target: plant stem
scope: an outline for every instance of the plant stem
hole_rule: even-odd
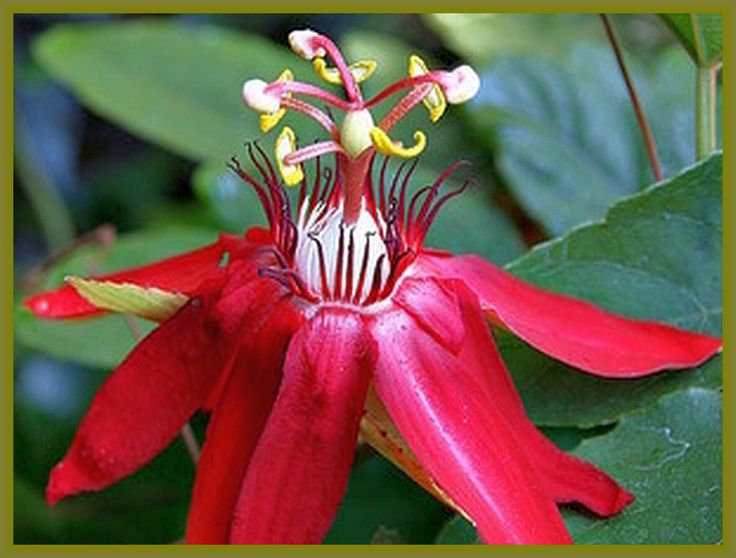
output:
[[[629,72],[623,57],[623,53],[610,21],[606,14],[600,14],[607,36],[611,44],[620,70],[624,79],[632,105],[634,109],[639,127],[643,137],[651,169],[656,181],[662,180],[663,176],[661,166],[657,152],[656,145],[651,129],[645,117],[643,109]]]
[[[696,156],[698,160],[703,159],[716,148],[716,88],[717,66],[705,67],[698,66],[696,72]]]
[[[181,430],[181,435],[191,459],[195,467],[198,463],[200,455],[200,447],[190,423],[188,421]]]
[[[695,14],[690,14],[690,20],[692,29],[694,46],[696,53],[696,159],[701,160],[716,148],[716,99],[717,75],[719,64],[710,64],[707,59],[706,46],[701,27]]]

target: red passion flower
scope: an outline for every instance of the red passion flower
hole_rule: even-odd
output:
[[[358,434],[433,494],[474,522],[485,543],[571,543],[556,504],[577,502],[603,518],[619,513],[634,497],[594,465],[560,451],[531,424],[493,340],[489,324],[506,329],[539,350],[582,371],[609,378],[634,378],[663,370],[696,366],[721,349],[721,340],[656,323],[627,319],[584,302],[539,289],[472,255],[455,256],[423,247],[425,236],[440,208],[469,184],[441,194],[441,186],[465,161],[449,167],[434,183],[407,196],[407,185],[417,162],[404,163],[394,175],[386,171],[389,158],[414,159],[426,145],[425,135],[417,130],[411,147],[389,138],[389,131],[413,108],[424,104],[433,123],[441,117],[447,105],[469,101],[481,86],[477,73],[467,65],[451,71],[431,71],[416,55],[409,58],[409,75],[366,102],[358,85],[374,71],[376,62],[364,60],[348,64],[331,40],[311,30],[299,30],[290,34],[291,49],[309,61],[323,81],[344,87],[344,97],[296,80],[288,69],[270,83],[254,78],[243,84],[244,103],[259,112],[261,128],[269,131],[289,109],[309,116],[325,128],[331,139],[298,149],[294,132],[286,126],[275,141],[275,166],[257,143],[247,145],[253,173],[233,159],[230,167],[258,194],[270,226],[249,229],[243,237],[222,235],[215,244],[142,267],[94,278],[69,278],[66,286],[30,297],[24,304],[39,317],[55,319],[89,317],[108,312],[134,313],[160,323],[117,368],[98,391],[65,457],[51,472],[46,494],[50,504],[79,492],[101,490],[140,469],[166,447],[198,409],[211,413],[193,492],[186,537],[189,543],[318,543],[326,536],[345,491]],[[398,101],[376,125],[369,110],[401,92]],[[307,177],[302,163],[311,159],[314,171]],[[307,102],[311,98],[332,108],[325,111]],[[291,199],[285,187],[299,185]],[[344,112],[339,126],[332,114]],[[327,153],[334,164],[321,163]]]

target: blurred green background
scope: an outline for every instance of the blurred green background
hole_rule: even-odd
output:
[[[712,333],[720,333],[720,161],[718,154],[670,184],[670,192],[639,193],[653,182],[638,127],[618,67],[597,15],[514,14],[157,15],[153,16],[15,16],[15,102],[14,250],[16,302],[33,290],[58,284],[66,273],[86,274],[138,264],[212,241],[220,230],[239,232],[262,219],[256,197],[224,167],[231,155],[243,155],[243,142],[261,137],[256,116],[241,105],[240,84],[249,77],[274,78],[288,65],[300,79],[312,80],[310,68],[284,48],[289,30],[310,26],[336,39],[349,58],[375,58],[381,66],[365,86],[370,93],[405,74],[408,55],[418,51],[436,68],[471,62],[482,76],[482,91],[471,104],[451,109],[435,126],[420,109],[392,134],[407,140],[415,129],[427,131],[429,143],[413,186],[424,184],[461,156],[472,160],[479,185],[443,210],[430,235],[428,244],[460,252],[475,252],[530,279],[630,315],[649,317]],[[603,524],[573,510],[565,513],[573,534],[584,542],[717,542],[720,538],[720,357],[683,379],[658,376],[626,385],[583,377],[505,335],[498,338],[533,419],[559,444],[603,463],[640,488],[637,512]],[[136,341],[119,317],[71,325],[39,322],[20,309],[16,314],[14,387],[15,543],[171,543],[182,539],[194,470],[180,441],[142,471],[109,490],[47,508],[42,495],[50,468],[61,458],[95,389]],[[656,139],[666,179],[695,163],[695,67],[682,26],[654,15],[616,15],[612,19]],[[394,543],[471,542],[473,531],[378,456],[361,450],[346,499],[327,542]],[[668,422],[685,411],[701,422],[681,425],[691,450],[668,461],[681,466],[639,477],[621,467],[633,458],[649,464],[675,454],[666,440],[641,436],[642,428],[676,428]],[[597,223],[617,200],[635,195],[619,208],[618,237]],[[303,143],[321,136],[312,125],[288,114]],[[687,487],[682,501],[666,499],[674,481]],[[643,438],[632,447],[605,452],[633,434]],[[673,508],[680,520],[657,523],[663,508]],[[708,47],[720,53],[719,33],[708,28]],[[555,242],[522,258],[532,244],[559,237]],[[193,425],[202,440],[206,417],[196,416]],[[673,225],[666,216],[676,214],[691,220]],[[268,150],[280,127],[262,138]],[[675,243],[684,251],[666,256]],[[592,395],[580,402],[580,388]],[[626,453],[652,447],[643,455]]]

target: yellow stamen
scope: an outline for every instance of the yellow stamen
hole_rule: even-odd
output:
[[[335,85],[342,85],[343,83],[341,75],[337,69],[328,67],[323,58],[315,58],[313,61],[313,68],[315,72],[320,78],[329,83]],[[377,62],[372,60],[361,60],[349,65],[349,70],[357,83],[361,83],[370,77],[377,67]]]
[[[286,126],[281,132],[276,140],[275,153],[279,171],[284,181],[287,186],[294,186],[298,184],[303,180],[304,176],[301,164],[291,165],[285,163],[284,159],[290,154],[296,151],[296,140],[294,132],[290,127]]]
[[[271,113],[261,114],[259,118],[259,123],[261,131],[265,133],[269,131],[278,124],[278,122],[282,119],[286,112],[286,108],[280,108],[277,112]]]
[[[423,103],[429,112],[430,118],[433,123],[437,122],[443,114],[446,108],[446,100],[441,88],[434,83],[428,94],[423,99]],[[412,55],[409,59],[409,65],[408,72],[410,77],[419,77],[428,74],[429,71],[424,61],[418,55]]]
[[[376,150],[384,155],[395,156],[403,158],[412,158],[418,156],[424,149],[426,145],[426,138],[425,134],[418,130],[414,134],[415,145],[409,148],[406,148],[399,144],[392,141],[388,135],[381,128],[375,127],[370,132],[372,142]]]
[[[271,113],[264,113],[260,115],[259,124],[261,131],[265,133],[269,131],[276,126],[286,113],[286,109],[281,107],[278,111]],[[293,74],[290,69],[286,68],[275,81],[278,82],[284,82],[293,81]],[[291,93],[287,93],[286,97],[291,97]]]

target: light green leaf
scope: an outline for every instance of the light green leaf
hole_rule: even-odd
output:
[[[671,29],[698,66],[709,66],[720,61],[722,56],[723,40],[723,22],[721,13],[693,14],[671,14],[659,14]],[[693,20],[695,24],[695,34],[693,28]],[[701,40],[701,47],[697,44]]]
[[[513,53],[537,53],[542,44],[545,52],[559,54],[571,40],[592,39],[601,36],[601,27],[597,17],[591,14],[493,13],[437,13],[421,15],[424,21],[442,40],[445,45],[479,67],[485,67],[487,63],[497,57]]]
[[[223,28],[188,26],[172,20],[151,19],[122,22],[89,23],[60,25],[45,33],[34,45],[34,55],[43,68],[72,89],[85,105],[137,135],[191,159],[226,161],[243,142],[261,137],[257,115],[245,108],[240,98],[242,83],[249,78],[274,79],[287,66],[307,76],[311,74],[309,67],[292,53],[257,36],[241,34]]]
[[[656,320],[687,329],[719,335],[722,328],[722,154],[715,154],[677,176],[615,205],[602,222],[579,228],[565,236],[539,246],[509,266],[510,271],[528,281],[557,292],[592,301],[605,308],[630,317]],[[721,357],[717,357],[696,370],[665,373],[629,381],[605,380],[578,372],[532,349],[509,335],[501,335],[500,345],[532,419],[540,424],[588,426],[615,421],[621,413],[651,403],[664,393],[692,385],[715,387],[720,385]]]
[[[24,345],[65,360],[92,367],[109,369],[116,366],[135,344],[138,336],[122,316],[109,316],[97,319],[64,321],[41,320],[19,307],[15,314],[15,332],[19,341]],[[217,233],[208,229],[173,227],[165,229],[154,229],[121,236],[111,248],[104,248],[97,245],[81,248],[53,269],[42,286],[45,290],[63,285],[64,278],[69,275],[86,276],[109,272],[152,262],[162,258],[212,243],[217,237]],[[148,333],[154,324],[135,319],[134,326],[142,334]]]
[[[578,45],[559,58],[542,55],[500,57],[482,77],[481,93],[471,107],[474,111],[473,124],[482,140],[493,150],[498,170],[521,205],[551,234],[561,234],[572,227],[601,217],[612,202],[652,182],[653,178],[631,104],[613,54],[608,48]],[[672,49],[661,56],[652,69],[645,70],[632,60],[628,62],[659,149],[664,175],[670,176],[694,161],[694,90],[692,86],[695,70],[681,51]]]

